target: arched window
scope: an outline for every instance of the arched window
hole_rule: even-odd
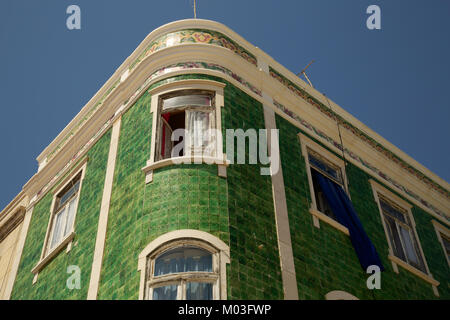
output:
[[[140,255],[138,268],[141,272],[141,289],[140,298],[151,300],[203,300],[226,299],[225,263],[229,263],[229,247],[219,239],[205,232],[194,230],[177,230],[162,236],[153,241]]]

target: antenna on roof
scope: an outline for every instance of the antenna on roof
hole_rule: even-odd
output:
[[[312,60],[302,71],[297,74],[298,77],[299,75],[299,78],[302,74],[308,82],[311,87],[313,87],[312,83],[311,82],[306,74],[306,72],[305,72],[307,68],[309,68],[310,65],[316,61],[314,60]]]
[[[329,108],[333,114],[333,118],[336,122],[337,127],[340,141],[341,145],[342,157],[344,161],[344,165],[347,166],[347,163],[345,155],[345,149],[342,137],[340,126],[340,122],[339,115],[334,113],[334,112],[331,105],[329,100],[325,93],[322,93],[326,100]],[[312,60],[302,71],[297,74],[298,77],[299,75],[299,78],[302,74],[308,82],[310,86],[314,88],[311,82],[307,76],[305,71],[311,64],[315,62],[315,60]]]

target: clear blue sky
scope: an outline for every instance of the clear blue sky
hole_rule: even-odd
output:
[[[223,23],[266,52],[296,74],[313,58],[317,61],[309,68],[309,75],[315,87],[371,128],[431,170],[446,180],[450,181],[450,125],[450,100],[448,96],[450,80],[450,0],[421,1],[401,0],[378,1],[352,0],[198,0],[198,17]],[[0,122],[0,210],[11,201],[37,169],[36,156],[49,144],[151,31],[167,22],[194,17],[189,0],[126,0],[120,1],[94,0],[0,0],[0,7]],[[72,3],[81,7],[82,30],[70,32],[66,27],[66,9]],[[381,30],[370,31],[366,27],[366,7],[374,3],[381,7]]]

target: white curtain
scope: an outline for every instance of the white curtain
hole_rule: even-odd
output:
[[[51,241],[50,245],[50,249],[54,248],[54,247],[60,243],[62,239],[68,235],[71,231],[73,227],[75,212],[76,201],[79,196],[76,196],[56,215],[54,223],[54,227]]]
[[[55,218],[55,222],[50,248],[52,248],[60,242],[62,235],[63,224],[66,216],[67,206],[57,214]]]
[[[190,147],[194,154],[198,154],[207,153],[204,155],[210,155],[212,148],[211,148],[213,140],[214,140],[211,136],[210,125],[212,112],[194,111],[188,111],[188,129],[190,140]]]

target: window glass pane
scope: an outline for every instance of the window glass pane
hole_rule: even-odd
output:
[[[406,261],[405,255],[402,247],[400,237],[397,230],[396,224],[394,219],[389,216],[385,214],[384,215],[385,221],[390,239],[391,244],[393,247],[394,255],[399,258],[405,261]]]
[[[59,208],[63,206],[70,198],[75,193],[77,192],[80,184],[80,180],[78,180],[69,190],[62,195],[60,196],[59,203]]]
[[[390,214],[390,215],[404,223],[409,225],[408,221],[405,218],[405,214],[400,211],[386,202],[384,200],[380,199],[380,204],[383,211],[384,212]]]
[[[166,110],[172,108],[184,106],[211,106],[212,104],[212,100],[210,96],[206,95],[183,95],[165,99],[163,101],[163,110]]]
[[[414,247],[411,236],[409,230],[401,226],[399,226],[400,231],[402,236],[402,239],[404,244],[407,257],[409,261],[410,262],[416,265],[419,265],[419,261],[416,253]]]
[[[62,233],[63,223],[66,217],[66,215],[67,207],[62,210],[56,215],[54,223],[55,223],[50,248],[52,248],[60,242],[62,235]]]
[[[211,300],[213,299],[212,294],[212,283],[200,282],[188,282],[186,285],[186,300]]]
[[[400,231],[402,236],[402,238],[405,248],[406,253],[408,260],[409,263],[416,267],[424,272],[426,272],[426,271],[422,257],[419,251],[418,245],[416,241],[415,237],[410,230],[401,226],[399,226]]]
[[[157,276],[174,273],[198,271],[199,272],[212,272],[212,255],[207,251],[202,249],[191,247],[181,247],[179,248],[173,249],[159,256],[155,261],[155,266],[154,275]]]
[[[325,174],[336,180],[340,183],[342,183],[341,175],[339,169],[336,169],[327,164],[326,162],[322,161],[317,157],[313,155],[309,154],[308,155],[310,165],[318,169]]]
[[[178,286],[176,285],[167,285],[169,286],[165,286],[153,288],[153,292],[152,299],[155,300],[176,300],[177,298],[177,290]]]
[[[69,234],[72,229],[75,215],[75,209],[76,201],[78,197],[76,197],[72,199],[67,206],[67,221],[65,226],[64,237]]]

